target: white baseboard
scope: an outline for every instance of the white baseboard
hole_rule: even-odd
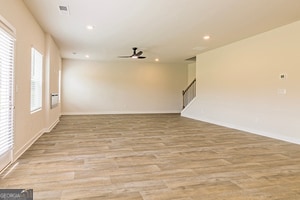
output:
[[[40,132],[39,132],[24,145],[23,146],[23,147],[18,150],[18,151],[14,153],[13,159],[13,163],[14,162],[29,148],[30,148],[31,145],[41,136],[42,136],[45,131],[43,128]]]
[[[46,128],[43,129],[39,132],[24,145],[23,146],[23,147],[18,150],[18,151],[14,153],[13,158],[13,162],[14,162],[27,150],[45,133],[51,132],[52,129],[58,124],[59,120],[59,117],[50,127]]]
[[[115,114],[180,114],[181,110],[172,110],[168,111],[137,111],[129,112],[123,111],[125,112],[120,111],[116,111],[100,112],[62,112],[62,115],[98,115]]]
[[[59,122],[60,121],[59,118],[51,125],[49,126],[51,127],[46,128],[45,131],[47,133],[51,132],[52,130]]]

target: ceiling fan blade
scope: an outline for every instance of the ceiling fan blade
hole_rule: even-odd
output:
[[[120,58],[131,58],[133,56],[117,56]]]
[[[140,51],[134,55],[138,56],[141,56],[143,53],[144,52]]]
[[[147,57],[142,56],[138,56],[138,59],[145,59]]]

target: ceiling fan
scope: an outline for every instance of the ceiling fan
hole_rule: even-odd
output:
[[[133,48],[133,54],[129,56],[119,56],[119,58],[130,58],[139,59],[143,59],[147,57],[141,56],[143,53],[143,51],[135,52],[137,51],[137,47],[133,47],[132,50]]]

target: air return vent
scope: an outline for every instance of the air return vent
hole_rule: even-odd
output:
[[[59,11],[61,15],[69,15],[70,13],[69,14],[69,10],[68,6],[64,5],[60,5],[59,7]]]

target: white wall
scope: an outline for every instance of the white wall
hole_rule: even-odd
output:
[[[0,0],[0,15],[6,19],[16,30],[15,68],[15,116],[14,139],[14,159],[18,158],[36,139],[46,131],[49,131],[54,124],[58,121],[60,110],[59,106],[55,112],[48,109],[49,105],[48,96],[49,90],[56,90],[57,75],[51,72],[53,66],[58,67],[60,66],[60,57],[58,53],[58,50],[51,38],[47,39],[44,32],[21,0]],[[31,63],[31,47],[35,48],[42,53],[45,65],[43,72],[44,72],[43,99],[43,106],[41,111],[31,114],[30,111],[30,85]],[[46,60],[48,60],[49,65],[46,68]],[[45,80],[49,75],[50,79]],[[51,112],[51,116],[49,119],[50,113]]]
[[[196,62],[192,62],[194,63],[189,63],[188,66],[188,84],[187,82],[188,86],[196,77]]]
[[[186,85],[187,79],[187,67],[182,65],[170,64],[164,64],[148,63],[138,60],[115,62],[106,63],[105,62],[68,60],[63,60],[62,77],[62,110],[63,114],[96,114],[119,113],[180,113],[182,106],[182,91]]]
[[[195,100],[181,115],[184,116],[217,124],[235,128],[251,132],[300,144],[300,49],[300,21],[284,26],[226,46],[201,54],[197,56],[197,96]],[[287,78],[279,79],[282,73],[287,74]],[[282,90],[286,90],[286,94],[279,94]]]
[[[46,34],[46,38],[45,65],[45,109],[47,114],[46,114],[45,118],[46,122],[44,126],[49,127],[47,131],[48,132],[55,126],[58,121],[58,117],[60,116],[61,110],[61,106],[60,102],[56,107],[51,108],[51,93],[60,93],[60,79],[59,81],[60,76],[62,60],[61,59],[60,52],[56,44],[52,38],[50,34]]]

